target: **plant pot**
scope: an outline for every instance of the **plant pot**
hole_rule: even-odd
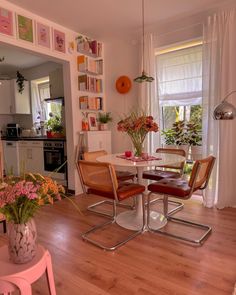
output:
[[[8,228],[8,235],[9,239],[8,246],[9,255],[10,259],[13,263],[20,264],[26,263],[32,260],[36,254],[36,247],[37,249],[36,240],[37,236],[36,227],[33,218],[31,218],[28,222],[21,224],[9,223]]]
[[[52,138],[64,138],[64,134],[59,132],[51,132],[52,136]]]
[[[46,132],[47,138],[52,138],[53,136],[52,137],[52,132],[50,131],[48,131]]]
[[[108,130],[108,124],[106,123],[100,123],[100,130],[103,131]]]

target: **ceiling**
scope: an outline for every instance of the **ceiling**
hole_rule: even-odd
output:
[[[7,0],[30,11],[73,30],[92,37],[101,39],[103,41],[112,36],[131,33],[140,29],[141,21],[141,0],[55,0],[42,0],[38,1],[26,0]],[[145,24],[149,26],[168,20],[169,21],[176,18],[180,18],[184,16],[199,13],[215,7],[231,0],[145,0]]]
[[[25,9],[71,29],[75,31],[104,41],[110,38],[117,38],[121,36],[135,36],[140,31],[141,25],[141,0],[50,0],[52,1],[44,0],[36,1],[28,0],[7,0]],[[214,8],[218,6],[235,0],[145,0],[145,25],[150,27],[161,23],[178,19]],[[14,47],[4,47],[0,45],[0,58],[4,56],[5,60],[0,63],[0,75],[8,75],[17,70],[24,69],[36,66],[48,61],[45,59]]]
[[[0,75],[9,75],[13,72],[17,70],[25,69],[33,67],[41,64],[47,62],[47,59],[34,55],[31,54],[26,51],[24,51],[21,49],[10,46],[5,46],[1,45],[0,48],[0,58],[4,57],[4,58],[3,62],[0,62]]]

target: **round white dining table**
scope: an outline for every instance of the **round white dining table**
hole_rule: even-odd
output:
[[[140,161],[136,162],[129,159],[120,158],[121,154],[108,154],[97,158],[96,160],[100,162],[105,162],[110,163],[115,166],[126,167],[132,167],[137,169],[138,183],[143,184],[143,180],[142,175],[145,168],[153,166],[174,165],[180,163],[186,159],[182,156],[174,154],[158,153],[154,153],[149,155],[158,159],[148,161]],[[131,230],[137,230],[142,228],[143,217],[142,214],[142,205],[141,196],[138,196],[137,199],[136,206],[135,210],[131,210],[125,211],[117,215],[116,219],[116,223],[122,227]],[[166,218],[160,212],[154,211],[150,211],[150,226],[155,229],[158,229],[164,226],[167,222]]]

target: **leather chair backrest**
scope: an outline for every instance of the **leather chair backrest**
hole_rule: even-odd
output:
[[[190,178],[189,182],[189,186],[193,188],[193,191],[200,189],[202,190],[206,188],[208,184],[213,167],[214,166],[215,158],[214,156],[210,156],[206,158],[201,160],[197,160],[194,164]]]
[[[179,155],[185,157],[186,157],[186,152],[182,149],[166,148],[157,148],[156,151],[156,153],[160,153],[173,154]],[[183,168],[184,168],[185,161],[183,161],[178,164],[172,165],[166,165],[160,166],[160,167],[172,169],[176,169],[180,170],[181,174],[183,172]]]

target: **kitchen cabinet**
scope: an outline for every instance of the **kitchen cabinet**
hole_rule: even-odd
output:
[[[108,153],[111,153],[111,131],[109,130],[107,131],[90,131],[84,132],[84,142],[86,151],[91,152],[93,151],[104,150]]]
[[[62,68],[58,68],[58,69],[50,73],[49,74],[50,92],[50,97],[53,98],[64,97],[64,92],[63,75],[63,70]]]
[[[3,150],[3,154],[4,168],[6,175],[12,174],[14,175],[18,175],[20,174],[19,155],[19,146],[18,141],[8,140],[3,140],[2,142]]]
[[[18,90],[18,86],[16,82],[16,79],[13,79],[12,81],[11,79],[12,98],[12,102],[11,113],[16,114],[29,114],[31,113],[30,104],[29,81],[24,81],[24,89],[21,94]]]
[[[28,81],[24,81],[25,86],[23,92],[21,93],[18,92],[18,88],[16,83],[16,79],[11,79],[13,80],[0,80],[0,114],[31,114],[30,107],[29,82]]]
[[[43,145],[43,141],[30,141],[26,140],[28,141],[19,141],[19,155],[20,167],[22,167],[23,171],[27,172],[38,173],[43,173],[44,169],[44,164]]]
[[[12,103],[11,98],[11,81],[9,80],[0,80],[0,114],[11,114],[11,107]]]

